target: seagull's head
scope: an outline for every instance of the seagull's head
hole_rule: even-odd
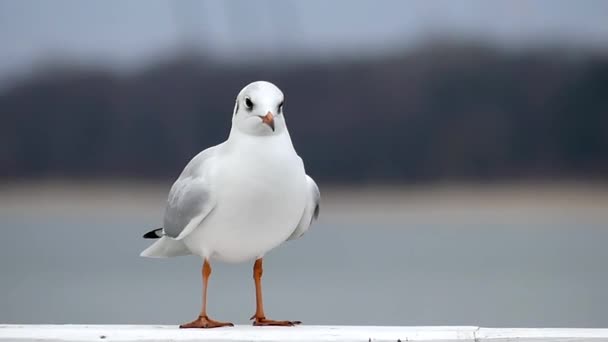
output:
[[[274,135],[279,134],[286,130],[286,125],[283,113],[284,96],[281,90],[272,83],[264,81],[256,81],[244,87],[239,93],[236,100],[233,117],[233,125],[242,132],[250,135],[263,136]]]

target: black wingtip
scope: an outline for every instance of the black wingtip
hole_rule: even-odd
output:
[[[145,239],[157,239],[161,237],[162,237],[162,229],[164,228],[158,228],[144,234],[143,237]]]
[[[320,210],[320,207],[318,203],[315,207],[314,211],[313,216],[314,219],[318,219],[319,214]]]

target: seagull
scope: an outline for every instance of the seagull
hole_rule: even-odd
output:
[[[170,189],[164,214],[163,227],[148,232],[142,237],[157,240],[140,254],[145,257],[162,258],[186,255],[196,255],[202,257],[202,310],[194,321],[180,325],[180,328],[209,328],[233,326],[232,323],[213,320],[207,314],[207,285],[212,270],[211,261],[215,260],[232,263],[256,260],[253,266],[256,300],[256,312],[251,318],[255,326],[291,326],[302,323],[297,321],[267,319],[263,308],[262,289],[263,258],[266,253],[285,242],[299,238],[306,232],[319,215],[320,191],[314,180],[306,174],[303,162],[295,150],[288,131],[283,111],[284,95],[278,87],[267,81],[256,81],[244,87],[237,96],[232,117],[232,125],[228,138],[225,142],[202,151],[189,162]]]

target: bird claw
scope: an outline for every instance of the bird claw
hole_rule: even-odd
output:
[[[302,323],[301,321],[294,321],[282,320],[284,321],[265,319],[267,318],[263,317],[259,318],[254,315],[254,316],[249,319],[255,319],[253,323],[254,326],[293,326],[298,325]]]
[[[210,319],[206,316],[199,316],[197,319],[191,322],[180,325],[180,328],[213,328],[230,326],[230,327],[234,326],[234,324],[229,322],[221,322]]]

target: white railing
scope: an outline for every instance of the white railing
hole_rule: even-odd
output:
[[[218,341],[227,342],[231,341],[282,342],[306,341],[310,342],[323,341],[389,341],[393,342],[418,341],[472,341],[505,342],[509,341],[528,342],[550,341],[554,342],[593,341],[608,341],[608,329],[531,328],[483,328],[471,326],[438,327],[334,326],[261,327],[241,326],[212,329],[179,329],[175,326],[129,325],[0,325],[0,341],[88,341],[102,342],[107,341],[141,342],[178,341]]]

